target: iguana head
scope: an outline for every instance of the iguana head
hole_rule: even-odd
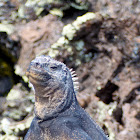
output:
[[[35,89],[36,103],[38,102],[37,109],[42,104],[43,107],[43,104],[41,103],[45,102],[45,105],[48,112],[54,109],[58,106],[63,103],[67,95],[67,92],[65,91],[69,91],[74,92],[74,89],[72,77],[75,76],[72,71],[67,68],[65,64],[55,60],[48,56],[40,56],[38,57],[37,57],[33,60],[31,62],[27,71],[26,75],[28,76],[29,80],[33,85],[34,89]],[[39,108],[38,110],[40,110]]]
[[[69,70],[66,66],[66,65],[51,58],[52,57],[39,56],[41,57],[37,57],[32,61],[31,61],[30,65],[27,71],[27,76],[28,76],[30,81],[33,85],[36,91],[40,90],[39,87],[43,90],[43,88],[50,87],[51,89],[55,88],[55,87],[63,90],[64,89],[68,86],[68,83],[67,83],[70,79],[70,75]],[[69,85],[70,87],[70,84]]]

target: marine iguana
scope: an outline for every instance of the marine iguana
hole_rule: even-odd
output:
[[[34,59],[30,64],[26,74],[27,74],[29,80],[33,85],[35,92],[35,116],[27,133],[24,139],[27,140],[108,140],[107,136],[105,135],[103,131],[90,117],[80,106],[78,103],[75,92],[77,87],[73,87],[78,83],[74,80],[77,80],[73,71],[66,67],[64,63],[57,61],[48,56],[39,56]]]

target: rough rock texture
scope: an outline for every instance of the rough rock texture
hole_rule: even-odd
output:
[[[58,39],[60,37],[63,25],[63,24],[61,21],[57,20],[57,17],[51,15],[47,15],[41,19],[35,20],[37,21],[32,21],[29,23],[25,25],[21,25],[23,26],[18,28],[20,28],[18,32],[18,34],[21,39],[22,48],[21,52],[21,56],[18,61],[19,66],[21,66],[25,72],[30,61],[37,55],[41,54],[41,51],[46,50],[48,50],[51,44],[55,43]],[[25,60],[29,59],[28,60],[28,61]],[[24,60],[24,64],[23,62]],[[25,54],[27,55],[24,55]]]
[[[0,21],[4,25],[0,25],[0,31],[2,35],[0,37],[0,42],[2,41],[8,46],[12,46],[11,50],[16,54],[20,54],[17,65],[15,66],[16,61],[10,66],[9,61],[14,59],[13,55],[9,58],[7,54],[1,52],[0,61],[1,75],[4,76],[6,72],[10,73],[13,80],[13,84],[22,83],[21,93],[24,90],[28,93],[24,95],[29,96],[27,95],[33,92],[29,88],[27,83],[28,79],[24,74],[29,63],[37,54],[48,54],[53,56],[58,60],[64,62],[69,67],[74,69],[78,75],[80,84],[80,88],[77,94],[80,105],[86,109],[89,113],[102,127],[109,136],[111,140],[122,139],[122,140],[133,139],[140,140],[140,118],[139,102],[140,88],[140,14],[139,16],[140,8],[140,2],[137,0],[124,0],[120,1],[116,0],[115,1],[107,0],[88,0],[89,4],[88,10],[83,10],[77,9],[71,6],[66,10],[61,10],[58,6],[57,9],[52,9],[44,10],[38,17],[34,13],[34,9],[27,8],[28,10],[23,9],[26,1],[12,0],[5,0],[0,3]],[[84,24],[78,23],[78,25],[84,25],[84,28],[79,30],[81,34],[77,34],[76,40],[70,40],[63,35],[62,34],[63,28],[70,24],[77,23],[77,17],[80,16],[85,17],[84,14],[88,15],[88,11],[93,12],[102,16],[101,20],[95,20],[100,22],[97,22],[92,26],[86,22]],[[11,115],[6,117],[3,112],[10,112],[8,114],[14,114],[11,108],[8,107],[6,97],[0,97],[0,104],[6,104],[0,108],[0,126],[6,122],[1,120],[9,119],[11,123],[15,122],[20,124],[19,118],[24,122],[32,113],[23,112],[24,107],[22,108],[23,114],[19,115],[14,115],[15,117],[10,120]],[[0,134],[3,139],[9,139],[9,137],[14,139],[23,138],[27,130],[20,131],[22,135],[10,130],[11,134],[5,134],[4,129],[1,129]],[[19,51],[15,49],[21,43],[21,48]],[[19,102],[24,106],[23,100],[19,98]],[[51,13],[60,16],[56,17],[47,13]],[[29,98],[29,106],[32,106],[33,102],[32,103]],[[3,38],[2,34],[7,34],[7,37]],[[16,41],[17,43],[13,47],[12,43]],[[84,32],[86,28],[90,32]],[[15,30],[14,34],[10,35],[13,32],[13,28]],[[2,80],[2,84],[6,85]],[[13,26],[9,25],[10,22]],[[10,39],[12,41],[6,41]],[[1,57],[4,54],[5,57]],[[12,127],[8,127],[9,130]],[[17,109],[18,104],[15,108]]]

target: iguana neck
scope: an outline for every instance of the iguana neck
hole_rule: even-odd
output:
[[[65,89],[64,91],[58,90],[54,91],[56,92],[51,93],[45,97],[36,96],[39,94],[35,94],[35,113],[38,118],[42,120],[46,120],[50,118],[56,117],[59,113],[64,111],[70,107],[73,101],[73,97],[74,93],[72,92],[75,92],[70,90],[70,89]]]

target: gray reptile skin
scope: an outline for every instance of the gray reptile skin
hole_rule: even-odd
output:
[[[27,71],[27,75],[30,81],[33,85],[35,90],[35,116],[27,133],[24,140],[108,140],[107,136],[105,135],[103,131],[90,117],[80,106],[77,101],[75,93],[74,84],[72,78],[72,74],[65,64],[57,61],[48,56],[40,56],[35,59],[31,62]]]

